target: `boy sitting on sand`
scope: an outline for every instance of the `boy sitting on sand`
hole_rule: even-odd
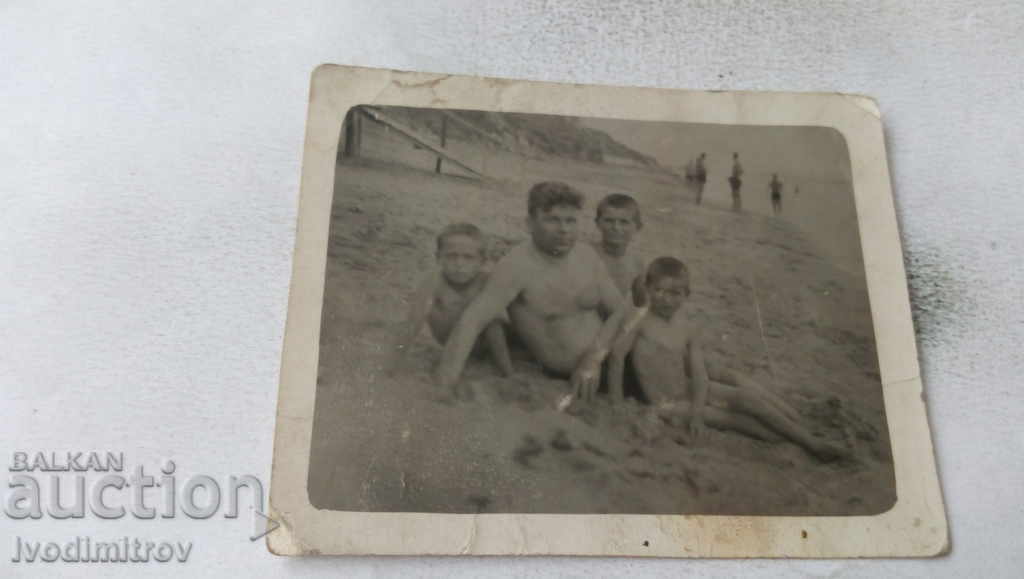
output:
[[[615,284],[624,296],[628,294],[630,285],[636,277],[643,274],[645,265],[643,259],[628,249],[633,237],[642,227],[641,215],[639,205],[633,197],[620,193],[614,193],[604,198],[597,207],[595,221],[602,237],[600,244],[594,244],[595,248],[605,264]]]
[[[625,356],[631,353],[639,385],[658,413],[687,417],[690,435],[701,436],[706,422],[716,428],[733,430],[765,440],[777,440],[779,435],[797,444],[824,462],[842,457],[846,453],[841,447],[814,437],[797,423],[798,414],[780,398],[766,391],[750,379],[737,373],[707,368],[701,346],[699,331],[687,317],[684,306],[690,292],[689,272],[683,262],[671,257],[659,257],[652,262],[644,279],[638,278],[633,285],[634,304],[640,308],[628,317],[615,344],[609,363],[609,384],[612,392],[620,392]]]
[[[427,277],[413,296],[411,309],[405,326],[395,347],[394,359],[391,365],[391,372],[395,371],[402,362],[402,354],[415,339],[426,321],[434,338],[440,345],[444,345],[463,312],[482,290],[488,276],[483,270],[486,260],[484,234],[474,225],[463,222],[445,227],[439,234],[436,241],[436,257],[441,271],[434,272]],[[504,323],[500,318],[489,323],[474,348],[474,354],[481,355],[487,351],[503,376],[509,376],[513,372],[505,334]]]

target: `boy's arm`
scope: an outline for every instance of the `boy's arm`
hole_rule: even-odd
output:
[[[701,436],[704,430],[703,410],[706,405],[710,382],[700,341],[699,335],[691,336],[689,347],[689,364],[693,381],[693,397],[689,429],[694,436]]]
[[[445,344],[436,373],[436,380],[439,385],[446,387],[454,386],[463,371],[466,361],[476,341],[487,325],[496,318],[500,317],[502,313],[521,291],[524,277],[530,275],[521,260],[511,255],[499,262],[482,290],[464,311]]]
[[[399,330],[397,339],[393,345],[392,358],[389,368],[389,372],[394,372],[402,360],[402,356],[412,344],[422,329],[433,305],[435,291],[438,283],[438,277],[436,273],[427,276],[411,297],[411,305],[406,319]]]

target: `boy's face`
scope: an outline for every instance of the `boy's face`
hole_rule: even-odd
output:
[[[595,221],[605,243],[613,245],[622,246],[628,245],[631,241],[638,228],[635,218],[635,209],[627,207],[623,208],[607,207],[602,210],[601,216]]]
[[[443,241],[437,257],[444,278],[453,285],[465,285],[473,281],[479,274],[484,263],[483,246],[481,242],[471,237],[463,235],[453,235],[448,237]]]
[[[659,279],[647,286],[650,303],[650,311],[664,319],[670,319],[686,300],[686,283],[682,278],[667,276]]]
[[[573,247],[576,241],[578,233],[578,222],[580,210],[570,205],[558,205],[547,211],[538,211],[532,216],[528,217],[528,223],[533,242],[538,249],[552,256],[561,256],[567,254]]]

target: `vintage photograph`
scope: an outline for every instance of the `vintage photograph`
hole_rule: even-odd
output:
[[[897,503],[896,478],[858,219],[850,154],[844,134],[828,126],[756,125],[638,120],[362,104],[345,110],[338,141],[329,220],[307,479],[308,500],[317,510],[353,512],[789,516],[879,515]]]

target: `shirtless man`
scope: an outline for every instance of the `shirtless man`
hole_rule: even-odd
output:
[[[507,309],[515,332],[533,356],[549,374],[569,379],[576,397],[591,398],[599,385],[601,365],[608,352],[610,343],[622,322],[623,299],[593,247],[587,244],[576,244],[583,201],[581,194],[567,184],[559,182],[540,182],[529,191],[527,224],[532,239],[515,247],[496,265],[486,286],[463,313],[445,345],[437,371],[437,381],[443,387],[455,389],[473,345],[489,323]]]
[[[660,257],[651,262],[644,283],[634,284],[634,300],[643,315],[630,314],[630,320],[622,326],[623,331],[617,340],[609,364],[609,387],[614,394],[621,391],[623,360],[631,352],[639,381],[656,413],[684,419],[692,436],[701,436],[705,423],[717,428],[734,430],[765,440],[777,440],[780,436],[795,443],[820,460],[833,460],[847,455],[844,448],[813,436],[798,423],[799,414],[783,400],[742,374],[708,366],[701,347],[699,329],[695,327],[683,307],[690,292],[688,271],[683,263],[673,257]]]
[[[609,273],[620,292],[624,295],[628,294],[630,285],[636,277],[645,271],[645,262],[630,246],[633,237],[642,227],[642,220],[639,205],[633,197],[620,193],[613,193],[604,198],[597,206],[595,222],[602,238],[600,242],[595,244],[595,249],[607,267]]]

